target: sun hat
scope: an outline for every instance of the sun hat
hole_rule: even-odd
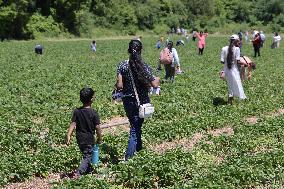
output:
[[[235,34],[234,34],[230,36],[230,40],[239,40],[239,36]]]

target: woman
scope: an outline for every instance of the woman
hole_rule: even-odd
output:
[[[258,31],[256,31],[253,39],[252,42],[254,50],[254,57],[258,56],[256,55],[260,56],[261,39],[260,35]]]
[[[276,32],[274,37],[273,38],[273,42],[271,46],[272,49],[277,48],[279,48],[281,39],[280,35]]]
[[[196,35],[198,39],[198,45],[199,53],[197,54],[202,55],[203,55],[204,47],[205,49],[206,42],[205,40],[208,35],[208,33],[203,33],[202,31],[198,34],[197,32]]]
[[[167,64],[163,65],[165,66],[165,73],[166,71],[165,80],[166,80],[170,78],[171,82],[175,81],[174,80],[175,73],[176,74],[181,74],[182,72],[180,67],[180,63],[178,54],[176,49],[174,48],[173,47],[173,42],[171,41],[169,41],[166,48],[168,48],[173,57],[172,62],[171,64]],[[177,66],[177,70],[175,69],[175,65]]]
[[[221,61],[224,65],[224,69],[225,75],[227,81],[228,89],[228,103],[232,105],[233,97],[235,96],[240,98],[238,99],[245,99],[246,97],[243,89],[239,71],[237,65],[240,59],[240,52],[239,43],[239,39],[238,35],[233,34],[230,38],[230,45],[228,46],[223,47],[221,53]]]
[[[128,60],[123,61],[119,63],[117,71],[117,81],[116,86],[118,90],[122,90],[125,97],[123,99],[123,103],[125,111],[131,125],[129,138],[128,145],[125,156],[125,160],[127,160],[133,156],[135,152],[141,151],[142,147],[142,142],[141,137],[142,131],[141,129],[144,119],[139,117],[139,108],[137,100],[135,96],[135,90],[137,91],[140,104],[150,103],[149,93],[149,89],[152,87],[157,88],[159,85],[159,78],[154,76],[151,72],[151,68],[142,60],[141,53],[142,49],[142,45],[141,41],[137,40],[130,40],[128,51],[130,55]],[[133,80],[135,84],[135,88],[133,85]]]

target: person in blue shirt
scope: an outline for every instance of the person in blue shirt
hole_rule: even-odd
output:
[[[156,44],[156,48],[159,50],[162,46],[162,44],[161,40],[158,40]]]

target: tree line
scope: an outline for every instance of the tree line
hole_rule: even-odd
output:
[[[88,36],[94,28],[106,28],[120,31],[125,34],[134,34],[139,30],[151,30],[157,33],[167,32],[171,27],[181,27],[191,29],[206,29],[212,32],[222,30],[227,24],[236,25],[245,25],[250,27],[259,26],[264,26],[272,31],[281,31],[284,26],[284,0],[229,0],[231,1],[223,0],[0,0],[0,39],[27,39],[36,38],[40,36],[54,37],[62,35],[83,36]]]

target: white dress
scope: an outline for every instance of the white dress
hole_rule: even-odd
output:
[[[221,57],[221,61],[224,62],[224,68],[225,76],[227,81],[229,97],[231,97],[235,96],[241,98],[239,99],[244,99],[246,98],[246,94],[245,96],[240,76],[240,75],[237,64],[237,60],[241,59],[240,58],[240,51],[239,47],[233,47],[233,61],[231,69],[230,70],[227,66],[227,56],[229,47],[227,46],[226,46],[222,48]]]

